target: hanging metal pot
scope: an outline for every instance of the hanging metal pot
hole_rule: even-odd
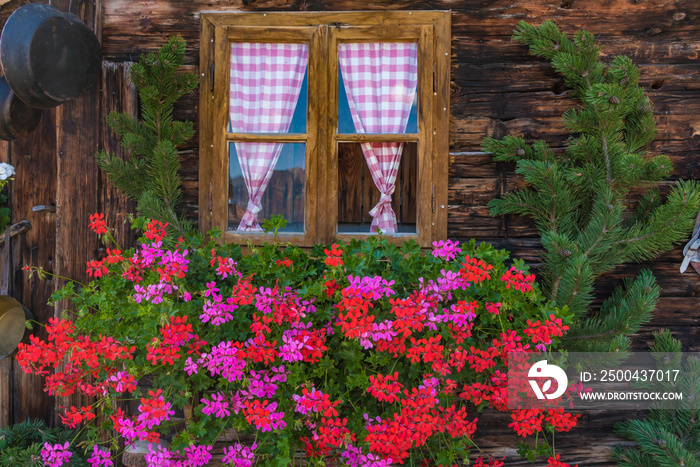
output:
[[[63,13],[48,5],[40,3],[31,3],[22,6],[13,12],[7,20],[0,36],[0,60],[8,83],[17,96],[28,105],[39,108],[49,108],[57,106],[77,96],[96,81],[101,71],[101,47],[93,32],[74,15]]]
[[[22,137],[34,130],[38,124],[41,117],[41,110],[29,106],[19,99],[12,90],[4,77],[0,77],[0,139],[7,141]]]

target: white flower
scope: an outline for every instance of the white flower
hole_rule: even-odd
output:
[[[15,172],[14,167],[9,164],[5,163],[0,163],[0,180],[6,180],[10,177],[15,174]]]

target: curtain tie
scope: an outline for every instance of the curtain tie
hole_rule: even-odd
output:
[[[257,202],[250,200],[249,199],[246,210],[254,215],[260,212],[262,208],[262,207],[259,201]]]
[[[393,197],[392,197],[394,190],[394,186],[392,186],[389,193],[385,193],[381,192],[381,196],[379,201],[369,213],[371,216],[376,218],[382,210],[388,210],[393,212],[391,205]]]

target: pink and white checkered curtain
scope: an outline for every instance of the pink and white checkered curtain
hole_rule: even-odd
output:
[[[256,43],[231,43],[230,100],[230,111],[231,131],[235,133],[287,133],[289,129],[298,99],[308,61],[308,44]],[[261,199],[268,185],[283,146],[279,143],[236,142],[235,146],[249,197],[246,211],[237,230],[242,231],[262,231],[257,221],[257,214],[261,209]]]
[[[416,94],[417,80],[417,43],[341,43],[338,47],[339,61],[349,105],[355,128],[358,133],[404,133]],[[381,195],[380,201],[369,213],[373,218],[370,229],[374,233],[378,228],[385,233],[395,233],[397,227],[396,216],[391,205],[403,147],[403,143],[363,143],[362,148],[371,176]]]

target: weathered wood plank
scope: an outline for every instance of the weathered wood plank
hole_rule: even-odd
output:
[[[88,279],[85,265],[88,260],[98,257],[100,246],[97,235],[88,228],[89,216],[102,210],[101,202],[100,176],[95,157],[100,145],[101,133],[101,115],[100,108],[102,75],[97,82],[75,99],[67,102],[57,108],[56,133],[57,150],[56,221],[56,273],[61,276],[86,283]],[[101,9],[97,5],[101,0],[94,2],[85,2],[80,4],[77,15],[89,28],[94,28],[96,23],[95,13]],[[69,398],[61,398],[58,404],[66,407],[87,405],[89,400],[77,394]],[[65,300],[55,305],[55,314],[60,315],[65,311],[73,311],[73,305]],[[65,285],[65,280],[58,281],[58,287]]]
[[[460,116],[453,116],[450,131],[451,150],[472,150],[479,147],[485,136],[499,138],[506,135],[521,136],[528,140],[542,139],[555,144],[561,144],[569,135],[562,124],[561,116],[533,118],[529,116],[523,116],[505,121],[479,116]],[[700,133],[700,118],[694,115],[657,115],[657,141],[675,141],[693,138]]]
[[[533,118],[543,117],[560,116],[569,109],[580,107],[580,101],[575,98],[572,91],[568,90],[558,95],[551,91],[513,92],[494,93],[488,92],[472,93],[453,100],[452,107],[456,114],[463,115],[476,115],[507,120],[527,115]],[[676,91],[677,92],[658,92],[649,94],[656,115],[677,115],[687,117],[700,113],[700,98],[692,93]]]
[[[630,56],[636,64],[692,64],[697,58],[700,51],[700,42],[689,33],[682,37],[676,37],[648,39],[629,36],[609,36],[595,33],[603,52],[608,58],[618,55]],[[511,40],[512,31],[518,21],[514,21],[504,26],[511,31],[492,36],[470,31],[460,31],[458,26],[453,27],[453,61],[459,63],[492,64],[504,64],[519,65],[529,63],[537,59],[528,54],[526,46]],[[593,31],[592,22],[581,23],[580,27]],[[535,23],[541,23],[546,17],[529,20]],[[576,32],[579,28],[565,28],[566,32]],[[604,27],[612,26],[611,22],[603,22]]]
[[[23,218],[31,221],[32,229],[14,239],[12,272],[14,296],[32,311],[37,322],[45,325],[54,314],[53,308],[48,305],[48,301],[55,288],[55,282],[49,277],[45,280],[39,280],[35,275],[31,280],[21,268],[26,265],[42,267],[49,273],[55,272],[54,267],[56,228],[55,214],[50,212],[33,212],[32,207],[40,204],[49,205],[55,203],[56,195],[56,110],[44,110],[37,130],[22,139],[12,141],[10,163],[16,168],[15,180],[11,183],[12,189],[11,205],[13,218]],[[43,380],[39,377],[25,375],[17,365],[12,366],[12,422],[17,422],[29,417],[38,417],[51,421],[55,415],[53,411],[53,400],[43,392]],[[40,338],[47,338],[42,326],[35,326],[35,332]]]
[[[128,156],[121,147],[116,134],[112,132],[106,120],[106,116],[111,112],[125,112],[135,117],[138,111],[136,90],[130,80],[130,69],[131,63],[119,63],[103,62],[100,101],[101,110],[99,142],[99,148],[116,155],[123,160],[128,160]],[[134,244],[134,235],[129,224],[124,222],[128,214],[135,211],[135,203],[129,200],[125,194],[112,185],[105,174],[100,171],[98,192],[101,197],[99,204],[109,226],[114,228],[113,234],[115,239],[122,248],[128,248]]]
[[[529,55],[530,61],[514,66],[506,60],[489,64],[479,63],[472,61],[453,61],[452,72],[452,100],[459,99],[461,95],[483,92],[490,92],[496,94],[503,92],[516,92],[551,91],[557,94],[565,90],[562,78],[554,71],[549,62]],[[692,91],[700,89],[694,68],[686,64],[652,64],[636,63],[640,71],[639,83],[652,98],[657,92]],[[498,55],[498,50],[493,50],[494,55]]]
[[[15,398],[13,369],[14,361],[10,358],[6,358],[0,361],[0,426],[4,427],[13,423],[13,398]]]
[[[514,164],[494,163],[492,156],[481,151],[451,151],[450,156],[450,178],[491,178],[499,176],[501,170],[505,170],[508,177],[518,177],[514,172]],[[660,142],[650,145],[649,154],[654,155],[667,154],[674,166],[673,174],[679,178],[690,179],[700,179],[700,149],[694,148],[695,144],[691,140],[677,145]],[[561,148],[552,147],[556,150],[561,150]]]

